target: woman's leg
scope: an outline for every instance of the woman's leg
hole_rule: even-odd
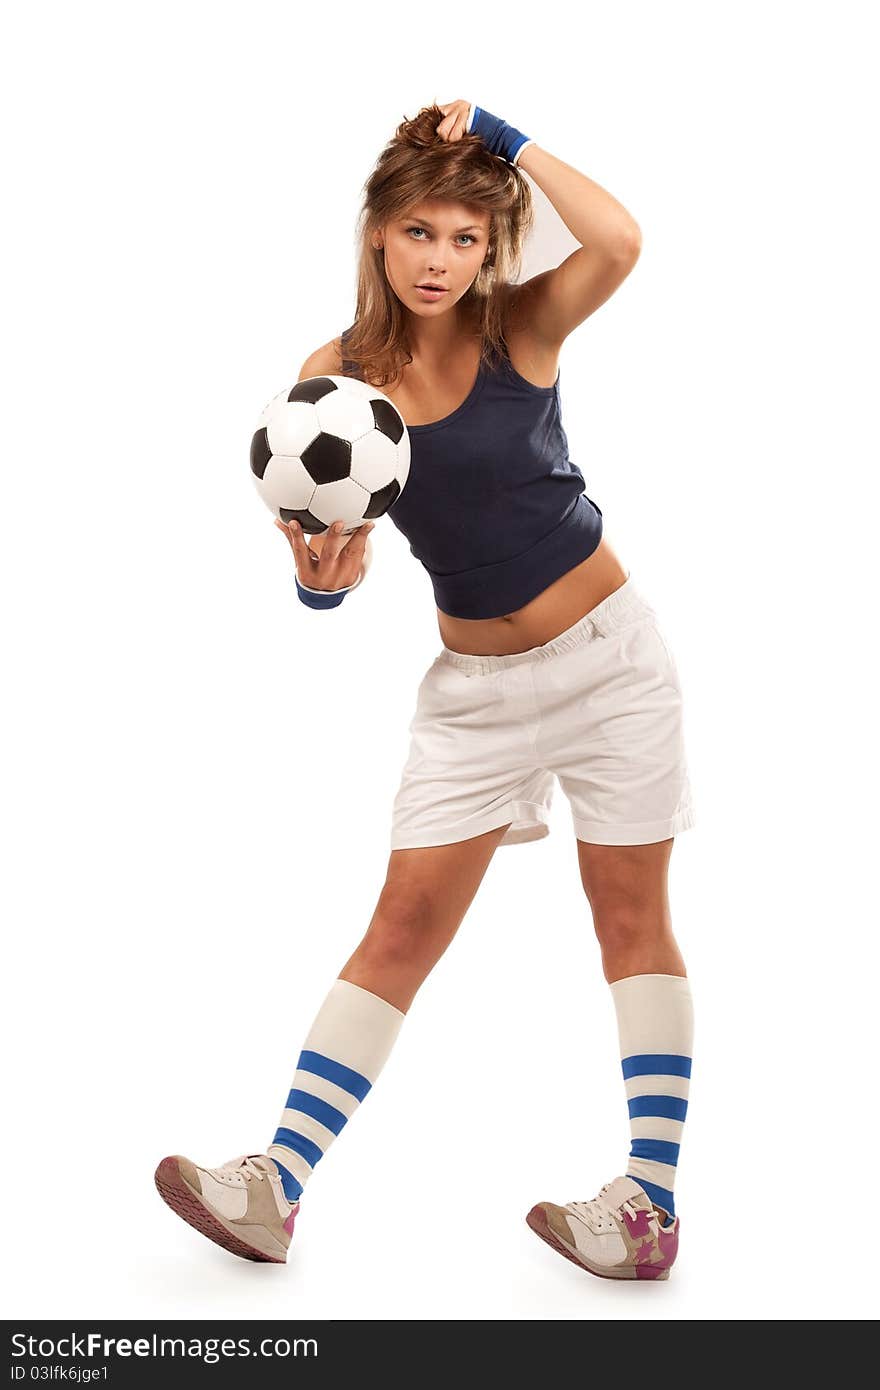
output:
[[[451,844],[392,851],[384,884],[367,931],[330,990],[302,1046],[292,1086],[273,1141],[266,1152],[278,1165],[286,1198],[296,1202],[314,1168],[374,1084],[391,1051],[407,1011],[417,991],[452,940],[507,829],[507,824],[475,838]]]
[[[627,846],[606,846],[577,841],[582,883],[590,905],[606,978],[611,988],[617,1016],[620,1054],[630,1116],[632,1143],[626,1174],[640,1184],[654,1203],[674,1215],[674,1183],[684,1121],[687,1111],[693,1036],[693,1011],[690,987],[683,960],[672,931],[667,887],[668,867],[674,841],[670,838],[656,843]]]

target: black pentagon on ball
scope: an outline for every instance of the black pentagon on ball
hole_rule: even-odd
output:
[[[301,455],[301,460],[308,473],[317,484],[335,482],[349,477],[351,465],[351,444],[347,441],[323,431],[308,445]]]
[[[267,428],[261,428],[253,436],[250,449],[250,467],[255,476],[262,480],[268,463],[272,456],[268,441]]]
[[[330,393],[339,389],[334,382],[325,377],[319,376],[311,378],[307,378],[293,386],[288,396],[288,402],[299,401],[314,403]]]
[[[387,400],[371,399],[369,403],[373,414],[376,428],[397,445],[402,437],[404,428],[402,419],[394,407]]]
[[[396,500],[401,491],[400,484],[394,479],[389,484],[373,493],[369,503],[363,514],[365,519],[372,519],[381,516]]]
[[[279,509],[280,518],[286,525],[292,520],[297,520],[301,526],[304,533],[311,534],[318,534],[328,530],[328,524],[321,521],[317,518],[307,509],[289,509],[283,507]]]

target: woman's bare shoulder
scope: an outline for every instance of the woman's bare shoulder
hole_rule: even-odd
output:
[[[320,375],[342,375],[341,339],[337,337],[322,345],[313,352],[305,361],[300,369],[299,380]]]

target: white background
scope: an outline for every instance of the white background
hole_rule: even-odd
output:
[[[5,922],[6,1317],[746,1319],[867,1317],[876,1264],[874,1047],[877,1010],[876,469],[877,220],[868,4],[652,3],[475,7],[36,3],[7,19],[1,64],[4,142],[3,478]],[[257,414],[354,315],[354,230],[362,185],[395,126],[425,103],[475,100],[614,193],[642,227],[643,255],[625,284],[565,342],[560,382],[571,453],[604,511],[606,535],[659,615],[681,674],[698,825],[675,843],[670,898],[697,1010],[694,1070],[677,1186],[682,1253],[668,1283],[631,1286],[592,1278],[552,1253],[523,1222],[534,1201],[586,1199],[622,1168],[630,1142],[612,1006],[580,881],[568,807],[557,785],[549,839],[498,851],[458,936],[416,999],[383,1075],[308,1186],[286,1267],[250,1265],[203,1239],[160,1202],[152,1171],[175,1151],[209,1166],[271,1142],[306,1029],[369,922],[388,865],[390,818],[418,682],[440,645],[429,580],[388,518],[377,525],[369,580],[337,610],[315,613],[296,600],[291,553],[251,483],[247,449]],[[576,244],[533,183],[540,208],[524,275],[555,265]]]

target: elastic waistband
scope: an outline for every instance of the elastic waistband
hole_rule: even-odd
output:
[[[518,653],[498,655],[464,654],[442,646],[438,659],[447,662],[468,673],[486,673],[525,663],[541,661],[574,648],[599,636],[607,636],[640,616],[655,616],[655,612],[628,575],[624,583],[570,627],[546,643]]]

